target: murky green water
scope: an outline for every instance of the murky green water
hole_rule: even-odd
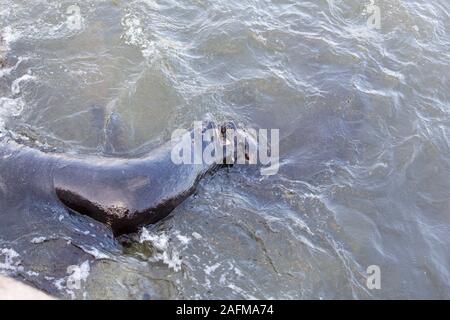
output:
[[[197,193],[177,208],[169,218],[134,235],[117,239],[95,221],[69,214],[64,207],[39,194],[18,190],[0,181],[0,271],[63,298],[313,298],[450,298],[450,108],[450,4],[445,0],[374,1],[381,14],[381,29],[367,27],[369,1],[351,0],[302,1],[298,0],[211,1],[207,0],[87,1],[78,4],[81,13],[80,28],[72,28],[66,11],[73,1],[34,1],[0,0],[0,22],[6,66],[0,70],[0,121],[2,134],[42,149],[57,148],[66,152],[126,156],[134,156],[168,140],[174,128],[189,128],[195,120],[230,119],[252,128],[280,128],[280,171],[276,176],[264,177],[248,168],[230,168],[202,181]],[[381,290],[366,288],[367,266],[378,265],[381,271]],[[106,130],[112,122],[116,131]]]

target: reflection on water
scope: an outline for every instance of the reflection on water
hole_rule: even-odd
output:
[[[80,4],[81,29],[68,28],[66,10],[72,1],[4,1],[0,3],[0,25],[6,62],[0,73],[0,135],[37,147],[92,154],[134,156],[168,140],[173,129],[190,127],[195,120],[232,119],[250,128],[280,128],[280,171],[276,176],[262,177],[252,168],[230,168],[204,180],[195,195],[187,200],[167,219],[136,234],[116,239],[98,223],[68,213],[62,206],[48,198],[3,182],[0,171],[0,272],[9,274],[63,298],[441,298],[450,298],[450,212],[449,207],[450,173],[450,119],[448,86],[450,71],[450,8],[446,0],[375,1],[381,12],[381,30],[367,27],[367,1],[242,1],[182,0],[86,1]],[[381,290],[369,290],[366,285],[366,268],[371,265],[381,266]]]

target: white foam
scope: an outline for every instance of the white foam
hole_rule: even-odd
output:
[[[178,234],[176,235],[178,240],[184,245],[190,244],[189,243],[191,240],[192,239],[188,237],[180,234]]]
[[[215,264],[211,266],[207,266],[205,269],[205,273],[208,275],[212,275],[210,274],[212,273],[219,268],[221,264],[219,263],[215,263]]]
[[[31,242],[31,243],[35,244],[39,244],[44,242],[48,239],[45,237],[36,237],[32,239]]]
[[[234,293],[242,295],[246,300],[257,300],[257,298],[250,294],[249,294],[244,290],[236,285],[232,283],[228,284],[227,287],[231,289]]]
[[[140,19],[135,16],[131,14],[127,14],[122,20],[122,25],[124,29],[124,33],[121,38],[124,39],[126,44],[140,48],[142,54],[144,58],[148,59],[153,60],[158,56],[158,47],[156,42],[148,39],[143,29]]]
[[[169,237],[163,232],[159,234],[153,233],[146,229],[147,228],[142,228],[139,241],[141,243],[148,242],[158,251],[155,255],[150,258],[150,261],[158,261],[162,262],[172,269],[177,272],[181,270],[182,261],[179,255],[179,252],[174,248],[170,247],[169,242]]]
[[[203,238],[202,237],[199,233],[195,232],[193,232],[192,235],[195,239],[199,240]]]
[[[15,250],[8,248],[3,248],[1,249],[0,250],[0,257],[4,256],[3,257],[3,261],[2,263],[0,259],[0,273],[6,274],[7,275],[15,272],[20,271],[23,269],[20,265],[21,261],[19,258],[20,256]]]
[[[96,248],[90,247],[92,248],[89,248],[81,247],[83,251],[91,255],[92,256],[97,259],[110,259],[110,256],[100,251]]]
[[[21,34],[18,30],[14,30],[11,26],[6,26],[3,30],[1,35],[3,40],[3,45],[5,50],[9,49],[11,44],[12,43],[16,41],[20,38]]]
[[[12,67],[8,68],[4,68],[0,69],[0,78],[4,77],[6,75],[10,74],[13,69]]]
[[[168,237],[164,232],[159,235],[152,233],[148,232],[150,231],[145,228],[142,228],[139,241],[141,243],[143,243],[147,241],[152,243],[153,246],[157,249],[163,250],[167,249],[168,245]]]
[[[13,99],[11,98],[4,97],[0,97],[0,139],[2,135],[1,131],[4,129],[5,125],[5,118],[13,116],[17,116],[21,114],[25,105],[24,101],[20,98]]]
[[[14,94],[19,94],[21,91],[20,84],[23,82],[34,80],[36,79],[36,77],[30,74],[26,74],[22,76],[21,77],[14,80],[11,86],[11,92]]]
[[[0,131],[4,129],[5,121],[4,123],[6,117],[15,116],[19,116],[22,112],[25,105],[24,101],[20,98],[0,97]],[[11,26],[7,26],[1,31],[0,36],[2,41],[0,43],[0,58],[5,58],[7,52],[10,48],[11,44],[19,39],[21,35],[18,31],[13,29]],[[14,95],[20,93],[20,84],[21,82],[30,80],[34,76],[27,74],[15,80],[12,84],[11,90]],[[22,59],[19,58],[15,66],[0,69],[0,78],[8,74],[17,67],[17,65],[21,63]]]
[[[236,275],[239,276],[244,276],[242,272],[239,268],[235,267],[233,267],[233,269]]]
[[[9,116],[19,116],[22,112],[25,105],[24,101],[20,98],[16,98],[16,99],[4,97],[0,97],[0,116],[6,115]]]

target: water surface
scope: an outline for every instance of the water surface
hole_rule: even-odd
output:
[[[73,1],[0,0],[0,22],[6,66],[0,70],[0,136],[49,151],[125,157],[137,156],[168,140],[174,128],[189,128],[194,120],[232,120],[252,128],[280,128],[280,172],[267,178],[250,168],[230,168],[203,180],[197,192],[173,212],[169,218],[136,234],[116,239],[97,222],[67,212],[65,208],[33,193],[23,194],[0,181],[0,271],[62,298],[115,298],[138,299],[167,298],[360,299],[383,298],[450,298],[450,106],[450,6],[447,0],[375,1],[381,12],[381,29],[368,27],[367,2],[358,0],[238,0],[223,1],[207,0],[85,1],[79,3],[81,18],[80,29],[69,28],[67,10]],[[368,290],[366,268],[377,264],[381,270],[381,290]]]

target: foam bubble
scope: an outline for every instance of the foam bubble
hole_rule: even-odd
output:
[[[172,269],[177,272],[181,270],[182,261],[179,255],[179,252],[174,248],[170,247],[169,243],[169,239],[168,235],[163,232],[159,234],[153,233],[146,229],[147,228],[142,228],[139,241],[141,243],[148,242],[158,251],[155,255],[150,258],[150,261],[157,261],[162,262]]]
[[[5,26],[7,27],[3,28],[3,31],[1,35],[3,42],[3,48],[6,50],[10,48],[10,44],[16,41],[20,38],[21,35],[19,31],[15,30],[10,26]]]
[[[208,275],[212,275],[210,274],[214,272],[214,271],[218,269],[221,264],[219,263],[215,263],[215,264],[211,266],[207,266],[205,269],[205,273]]]
[[[19,259],[20,255],[14,250],[10,248],[3,248],[1,249],[0,250],[0,257],[3,257],[3,261],[2,263],[0,259],[0,273],[8,275],[9,274],[14,273],[18,271],[21,271],[22,267],[20,266],[21,260]]]
[[[24,108],[25,104],[23,100],[24,99],[18,98],[17,98],[0,97],[0,138],[4,137],[4,132],[5,128],[6,120],[8,117],[12,117],[19,116],[22,112]]]
[[[32,75],[28,74],[26,74],[22,76],[21,77],[14,80],[11,87],[11,92],[16,95],[20,93],[21,91],[20,84],[23,82],[34,80],[36,79],[36,77]]]
[[[36,237],[32,239],[31,242],[31,243],[35,244],[39,244],[44,242],[48,239],[45,237]]]
[[[110,256],[102,252],[96,248],[92,247],[88,248],[81,246],[81,249],[85,252],[89,254],[95,258],[98,259],[111,259]]]
[[[128,13],[122,20],[122,25],[125,31],[122,37],[125,41],[126,44],[130,45],[135,46],[141,49],[142,54],[145,58],[149,58],[155,56],[156,52],[156,48],[154,42],[149,40],[146,36],[143,30],[140,19]]]
[[[192,239],[188,237],[180,234],[176,234],[177,238],[181,243],[181,244],[185,245],[189,244],[189,243],[191,240]]]
[[[193,232],[192,235],[195,239],[199,240],[203,238],[202,237],[199,233],[195,232]]]

